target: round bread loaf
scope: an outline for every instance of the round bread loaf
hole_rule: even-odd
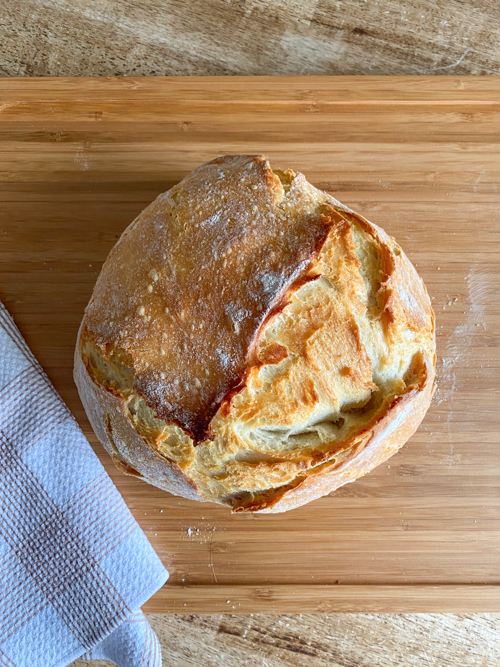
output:
[[[279,512],[298,507],[360,477],[394,454],[416,430],[431,401],[434,383],[435,351],[434,316],[425,286],[399,245],[385,232],[310,184],[300,172],[272,170],[264,156],[224,156],[201,166],[147,207],[125,231],[105,262],[82,320],[75,357],[75,380],[92,427],[119,469],[176,495],[226,505],[236,512]]]

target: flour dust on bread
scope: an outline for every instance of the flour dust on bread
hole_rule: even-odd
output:
[[[273,170],[264,156],[224,156],[201,166],[147,207],[125,231],[105,262],[82,321],[75,356],[75,379],[85,408],[95,432],[120,469],[172,493],[189,498],[226,505],[234,511],[275,512],[289,510],[328,493],[362,475],[395,453],[415,431],[431,402],[435,362],[434,316],[425,286],[399,245],[385,232],[313,186],[299,172]]]

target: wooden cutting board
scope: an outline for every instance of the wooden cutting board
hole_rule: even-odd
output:
[[[48,79],[0,80],[0,296],[16,320],[27,341],[77,419],[144,530],[172,574],[168,583],[145,607],[149,612],[298,612],[346,610],[395,611],[500,611],[500,417],[499,402],[500,342],[500,82],[493,78],[346,77],[234,78]],[[72,357],[77,329],[103,260],[123,230],[148,203],[199,164],[224,153],[265,153],[274,165],[303,171],[313,184],[328,191],[397,237],[428,285],[437,317],[439,390],[421,429],[398,455],[361,480],[301,509],[277,516],[232,515],[224,508],[178,499],[116,471],[90,429],[72,380]]]

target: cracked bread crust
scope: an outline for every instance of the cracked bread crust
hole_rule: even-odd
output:
[[[424,284],[397,243],[380,229],[308,183],[302,173],[273,171],[263,156],[225,156],[202,166],[150,205],[123,234],[104,266],[81,325],[75,357],[75,380],[93,428],[118,467],[176,495],[228,505],[233,511],[276,512],[293,509],[361,476],[394,454],[416,430],[432,398],[435,361],[434,317]]]

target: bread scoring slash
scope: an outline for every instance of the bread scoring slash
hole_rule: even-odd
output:
[[[227,505],[234,511],[275,512],[289,510],[328,493],[362,475],[395,453],[416,430],[432,398],[435,362],[434,318],[426,288],[401,248],[385,232],[313,186],[299,172],[273,170],[264,156],[225,156],[202,165],[145,209],[125,231],[106,260],[83,318],[75,354],[75,380],[93,429],[120,469],[179,496]]]

